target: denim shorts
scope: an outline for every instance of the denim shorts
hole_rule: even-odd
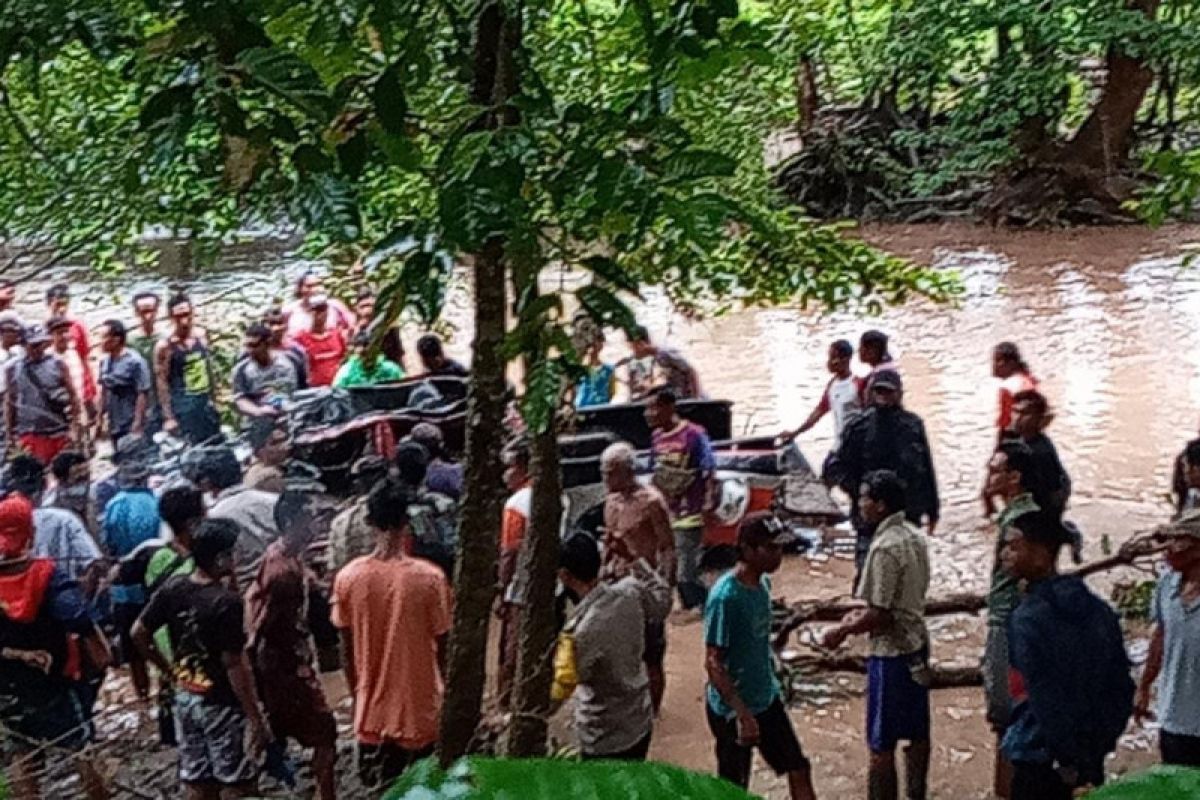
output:
[[[259,764],[245,749],[248,721],[241,709],[237,707],[210,703],[200,696],[189,692],[177,691],[174,702],[174,715],[179,756],[179,777],[183,783],[216,783],[224,785],[233,785],[255,780],[259,773]]]

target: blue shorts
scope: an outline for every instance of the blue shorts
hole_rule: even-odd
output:
[[[870,657],[867,661],[867,740],[870,750],[875,753],[892,752],[900,741],[921,742],[929,741],[931,724],[928,688],[919,684],[913,679],[911,665],[914,659],[927,659],[927,653],[893,657]]]

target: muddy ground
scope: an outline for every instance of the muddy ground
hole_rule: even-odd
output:
[[[865,797],[866,750],[863,741],[862,677],[850,674],[809,674],[797,683],[799,696],[792,709],[793,719],[815,770],[815,782],[820,796],[828,798]],[[121,798],[171,798],[179,796],[172,751],[155,746],[155,725],[147,713],[131,706],[128,680],[120,671],[110,678],[101,701],[99,759]],[[980,688],[938,690],[934,694],[934,752],[930,785],[933,800],[982,800],[989,799],[994,742],[985,722]],[[715,762],[703,710],[704,685],[702,624],[675,620],[669,625],[668,689],[650,758],[700,771],[713,771]],[[794,556],[786,560],[775,582],[776,597],[791,600],[838,597],[846,592],[853,570],[851,562],[835,557],[816,561]],[[964,614],[930,621],[935,661],[961,665],[977,663],[982,646],[982,620]],[[326,690],[339,712],[340,747],[339,774],[344,797],[366,797],[353,775],[353,753],[344,683],[338,674],[325,675]],[[1126,737],[1109,770],[1116,775],[1152,762],[1152,733],[1138,730]],[[787,797],[786,785],[757,761],[752,791],[772,800]],[[55,770],[53,797],[78,797],[76,782],[61,762]],[[265,781],[263,795],[277,797],[310,797],[312,790],[302,769],[300,788],[291,791]],[[554,735],[561,745],[571,743],[566,713],[555,720]],[[1136,626],[1130,630],[1131,651],[1140,654],[1142,630]],[[303,763],[303,752],[293,753]]]

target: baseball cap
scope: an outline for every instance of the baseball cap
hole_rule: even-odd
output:
[[[739,525],[738,532],[738,542],[739,546],[758,547],[769,544],[783,545],[791,542],[794,538],[783,522],[770,512],[755,512],[745,516]]]
[[[33,324],[26,327],[25,332],[25,338],[26,344],[32,345],[37,344],[43,344],[50,341],[50,336],[44,326],[37,324]]]
[[[18,494],[10,494],[0,502],[0,560],[11,560],[25,555],[33,536],[33,507],[28,499]]]
[[[900,375],[897,371],[889,369],[885,369],[872,376],[870,380],[870,385],[872,390],[879,388],[889,389],[893,391],[899,392],[903,390],[903,383]]]

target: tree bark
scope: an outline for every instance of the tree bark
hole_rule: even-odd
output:
[[[486,678],[487,646],[497,579],[498,544],[503,505],[503,487],[498,478],[503,472],[501,453],[505,433],[504,420],[506,402],[505,363],[501,351],[506,329],[506,291],[505,240],[492,236],[475,256],[473,270],[475,296],[473,358],[469,387],[465,457],[464,496],[460,514],[460,540],[455,579],[455,612],[449,641],[444,700],[437,756],[444,767],[477,748]],[[483,108],[491,105],[497,93],[503,91],[508,82],[499,80],[504,16],[500,3],[492,1],[481,8],[475,18],[474,70],[471,91],[472,101]],[[504,120],[491,114],[478,119],[477,127],[497,127]]]
[[[807,134],[815,124],[819,112],[820,102],[815,63],[810,55],[806,54],[800,58],[795,78],[798,120],[798,132],[802,135]]]
[[[1067,163],[1078,164],[1102,171],[1106,175],[1114,174],[1124,165],[1133,143],[1133,131],[1139,109],[1154,80],[1154,72],[1150,65],[1139,57],[1126,52],[1118,45],[1113,45],[1107,57],[1107,78],[1100,98],[1079,130],[1065,149],[1063,160]],[[1155,18],[1162,0],[1127,0],[1127,7],[1151,19]]]
[[[504,277],[504,241],[494,237],[474,259],[475,335],[467,414],[464,493],[460,519],[460,539],[455,580],[455,611],[449,646],[438,754],[440,762],[446,766],[475,749],[486,679],[487,645],[497,577],[498,542],[503,503],[501,448],[503,444],[505,402],[504,361],[499,353],[505,332],[506,284]]]
[[[551,422],[547,431],[535,435],[532,447],[532,491],[531,514],[518,572],[526,585],[520,624],[518,661],[513,689],[512,720],[504,750],[508,757],[537,757],[546,755],[548,723],[551,712],[550,693],[553,675],[553,652],[556,640],[555,594],[562,512],[562,485],[555,424]]]

